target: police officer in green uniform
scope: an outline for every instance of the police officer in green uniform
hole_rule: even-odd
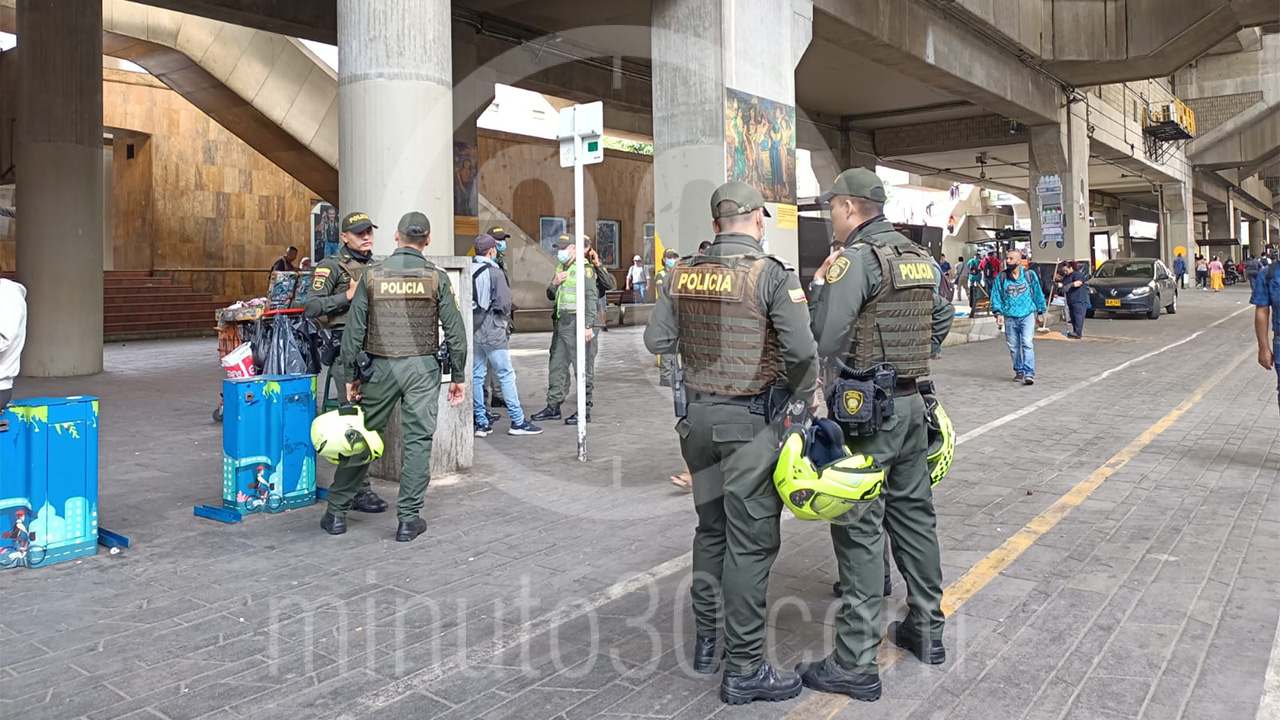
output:
[[[811,333],[805,295],[795,271],[761,249],[765,215],[769,215],[759,190],[736,180],[717,188],[710,201],[716,238],[706,251],[677,262],[663,287],[644,334],[646,347],[654,354],[682,353],[688,413],[676,423],[683,455],[691,472],[698,524],[693,545],[693,582],[691,590],[696,626],[694,670],[709,674],[717,670],[717,630],[723,621],[725,666],[720,693],[721,701],[732,704],[793,698],[802,691],[798,675],[773,669],[764,658],[766,597],[769,572],[779,550],[782,502],[771,480],[779,452],[779,438],[770,425],[771,405],[779,408],[795,397],[815,404],[818,375],[816,345]]]
[[[907,582],[909,611],[906,620],[889,626],[891,640],[931,665],[944,662],[941,568],[927,459],[927,430],[923,400],[916,383],[929,374],[929,359],[948,334],[954,313],[951,303],[936,292],[938,276],[927,252],[897,232],[882,214],[886,193],[880,180],[871,170],[855,169],[843,172],[819,201],[829,204],[835,237],[844,240],[845,250],[826,267],[812,310],[813,329],[821,357],[863,370],[880,363],[891,363],[897,371],[892,413],[872,436],[852,436],[845,426],[847,444],[852,452],[871,454],[888,473],[882,493],[862,515],[830,527],[845,597],[835,625],[836,640],[833,654],[822,661],[797,666],[806,686],[822,691],[846,694],[860,700],[876,700],[882,694],[876,657],[882,637],[880,620],[885,533],[892,537],[892,556]]]
[[[510,283],[510,273],[506,260],[506,251],[509,234],[503,226],[491,226],[486,233],[498,242],[497,253],[494,262]],[[490,366],[486,375],[484,390],[485,395],[489,400],[489,407],[496,408],[504,408],[506,404],[496,369]],[[496,413],[489,411],[488,416],[491,423],[499,418]],[[508,335],[512,332],[513,324],[508,321]]]
[[[576,368],[576,353],[577,303],[576,246],[570,235],[561,235],[554,245],[559,263],[546,291],[547,296],[553,303],[553,333],[548,364],[548,389],[545,408],[529,418],[535,422],[561,418],[560,407],[567,393],[570,368]],[[594,362],[598,347],[598,334],[601,326],[598,309],[598,298],[602,288],[612,289],[614,279],[588,247],[584,272],[584,309],[587,314],[586,372],[585,377],[587,413],[586,421],[590,423],[594,386]],[[578,419],[576,412],[564,420],[565,425],[577,425]],[[584,237],[584,248],[589,240]]]
[[[465,400],[465,387],[458,379],[466,376],[468,346],[463,316],[447,273],[424,258],[423,250],[431,240],[429,220],[420,212],[410,212],[401,218],[396,235],[397,248],[389,257],[368,267],[353,297],[342,345],[341,362],[352,381],[347,384],[347,399],[359,401],[365,413],[365,427],[376,432],[382,432],[396,403],[400,404],[404,453],[397,505],[398,526],[395,541],[410,542],[427,528],[419,514],[429,479],[432,439],[435,432],[442,370],[436,355],[439,348],[439,330],[442,326],[450,355],[450,373],[455,380],[448,387],[448,401],[455,406]],[[346,531],[345,517],[356,491],[367,475],[368,465],[339,466],[328,494],[328,509],[321,521],[321,527],[334,536]],[[369,359],[367,375],[361,380],[362,353]]]
[[[655,299],[660,296],[668,278],[679,259],[679,254],[674,248],[664,252],[663,265],[655,275]],[[667,387],[671,385],[677,364],[677,353],[665,353],[660,356],[660,386]]]
[[[337,386],[337,394],[342,397],[349,378],[344,375],[342,363],[337,362],[337,353],[346,324],[348,311],[359,281],[372,257],[373,231],[376,227],[366,213],[355,212],[345,215],[340,225],[342,246],[337,254],[324,258],[315,266],[312,285],[304,306],[306,317],[315,318],[333,333],[333,352],[325,360],[330,366],[330,373]],[[367,476],[362,481],[352,505],[353,510],[371,513],[384,513],[389,505],[371,489]]]

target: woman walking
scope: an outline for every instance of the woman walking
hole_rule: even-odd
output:
[[[1203,290],[1208,290],[1209,272],[1207,260],[1202,256],[1196,255],[1196,282],[1198,287]]]
[[[1211,287],[1214,292],[1220,292],[1223,288],[1224,265],[1215,255],[1209,265],[1209,269],[1211,281]]]

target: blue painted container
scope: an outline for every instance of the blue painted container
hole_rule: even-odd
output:
[[[315,452],[310,442],[310,428],[316,412],[316,377],[312,375],[264,376],[224,380],[223,463],[223,507],[244,514],[263,512],[273,513],[313,504],[316,498],[315,477]]]
[[[96,554],[98,535],[98,399],[81,396],[64,398],[37,398],[15,401],[0,414],[0,568],[42,566]]]

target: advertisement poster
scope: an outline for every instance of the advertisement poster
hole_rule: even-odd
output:
[[[618,259],[619,250],[618,246],[619,226],[618,221],[602,220],[597,220],[596,227],[595,247],[602,263],[610,269],[619,269]]]
[[[313,266],[325,257],[337,254],[340,248],[340,240],[338,210],[333,206],[324,202],[318,202],[313,207],[311,215],[311,244],[310,255]]]

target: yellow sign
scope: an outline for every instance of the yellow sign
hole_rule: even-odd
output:
[[[1183,247],[1175,247],[1174,252],[1175,256],[1186,257],[1186,249]]]
[[[480,234],[478,217],[466,216],[460,216],[454,215],[454,235],[474,237]]]
[[[843,404],[846,411],[851,415],[856,415],[862,407],[864,403],[864,394],[860,391],[849,390],[843,394]]]
[[[778,229],[794,230],[798,228],[798,209],[796,205],[780,203],[776,205],[775,217]]]

